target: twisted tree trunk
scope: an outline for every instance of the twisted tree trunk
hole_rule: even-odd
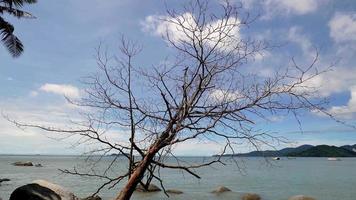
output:
[[[143,177],[146,171],[153,159],[155,155],[158,151],[159,149],[157,144],[150,148],[150,149],[138,166],[131,175],[131,176],[127,183],[118,195],[115,200],[129,200],[131,197],[137,185],[139,184]]]

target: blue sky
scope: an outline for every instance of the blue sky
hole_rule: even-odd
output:
[[[6,16],[15,26],[15,32],[25,45],[25,53],[19,58],[13,60],[4,47],[0,45],[0,108],[2,113],[22,121],[50,123],[54,122],[67,123],[62,119],[75,116],[73,109],[62,96],[80,97],[84,86],[79,82],[80,78],[96,71],[95,48],[101,43],[108,47],[111,53],[116,53],[121,33],[142,44],[143,50],[137,63],[149,66],[162,62],[169,52],[165,43],[159,36],[158,22],[151,20],[165,14],[164,1],[154,0],[150,1],[128,0],[79,0],[47,1],[41,0],[36,4],[24,8],[35,15],[36,19],[16,19]],[[248,69],[262,77],[268,76],[277,68],[286,65],[293,56],[302,64],[307,64],[313,55],[315,46],[320,52],[320,60],[318,65],[322,68],[335,63],[332,71],[319,77],[311,84],[320,87],[320,96],[330,98],[329,111],[342,120],[353,123],[356,117],[356,25],[356,3],[352,0],[337,1],[327,0],[243,0],[244,6],[253,14],[260,14],[259,19],[246,30],[241,30],[241,34],[267,40],[274,44],[280,44],[281,47],[267,51],[264,55],[248,65]],[[289,117],[279,116],[268,122],[261,122],[261,128],[275,132],[288,138],[294,145],[303,144],[330,144],[339,145],[356,143],[356,131],[336,123],[325,117],[310,113],[306,113],[302,120],[304,133],[300,133],[297,122]],[[20,130],[4,119],[0,119],[0,153],[11,153],[72,154],[84,151],[84,148],[71,149],[72,140],[58,141],[51,139],[51,135],[35,130]],[[218,144],[207,142],[194,143],[190,142],[176,148],[177,153],[183,155],[208,155],[221,148]],[[165,1],[169,7],[178,9],[182,2],[177,0]],[[241,147],[241,151],[247,151],[247,147]],[[211,0],[213,5],[220,2]]]

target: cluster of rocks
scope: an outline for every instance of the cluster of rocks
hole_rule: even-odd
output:
[[[73,193],[62,187],[53,183],[43,180],[37,180],[32,183],[22,186],[16,189],[11,195],[9,200],[22,200],[27,199],[50,200],[101,200],[100,196],[92,196],[85,198],[80,198],[76,197]],[[159,187],[153,184],[151,184],[146,188],[139,184],[136,189],[137,192],[158,192],[162,190]],[[260,200],[262,199],[258,194],[250,193],[246,193],[241,196],[241,200]],[[232,192],[228,187],[220,186],[210,192],[216,194],[221,194],[227,192]],[[298,195],[289,198],[288,200],[316,200],[314,198],[302,195]],[[182,194],[183,192],[179,190],[170,189],[165,191],[169,194]],[[9,180],[7,179],[0,179],[1,180]]]
[[[25,162],[20,161],[18,162],[13,163],[14,166],[25,166],[29,167],[33,166],[38,167],[43,167],[42,164],[38,163],[39,164],[33,164],[33,163],[29,161]]]
[[[137,192],[157,192],[162,191],[159,187],[153,184],[150,184],[147,188],[147,189],[141,185],[138,185],[135,190]],[[169,194],[182,194],[183,192],[179,190],[173,189],[167,189],[165,192]]]
[[[250,193],[246,193],[241,196],[241,200],[260,200],[262,199],[258,194]],[[219,194],[232,191],[228,188],[223,186],[220,186],[213,190],[212,193]],[[288,200],[316,200],[314,198],[302,195],[297,195],[289,198]]]

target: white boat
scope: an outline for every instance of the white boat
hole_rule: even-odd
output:
[[[328,161],[340,161],[342,159],[338,158],[332,157],[331,158],[327,158]]]
[[[280,157],[274,157],[271,159],[276,160],[280,160]]]

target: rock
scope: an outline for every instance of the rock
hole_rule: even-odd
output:
[[[6,182],[11,181],[11,180],[7,178],[4,178],[0,179],[0,185],[2,182]]]
[[[86,198],[80,199],[83,200],[102,200],[102,198],[96,195],[97,196],[92,197],[92,196]]]
[[[229,188],[222,186],[220,186],[218,187],[210,193],[217,193],[218,194],[226,192],[231,191]]]
[[[43,167],[42,164],[36,164],[35,167]]]
[[[246,193],[248,194],[244,194],[241,199],[244,200],[261,200],[261,198],[258,194]]]
[[[297,196],[293,196],[288,199],[289,200],[317,200],[314,198],[302,195],[295,195]]]
[[[13,163],[14,166],[33,166],[33,163],[31,162],[20,162],[22,161]]]
[[[162,190],[157,186],[153,184],[150,184],[148,188],[148,190],[146,190],[141,184],[136,187],[136,191],[141,192],[157,192]]]
[[[11,194],[10,199],[11,200],[22,200],[26,199],[41,200],[79,200],[75,195],[62,187],[58,185],[42,180],[37,180],[30,184],[25,185],[18,188]]]
[[[171,189],[169,189],[165,191],[169,194],[182,194],[183,192],[179,190]]]
[[[38,185],[40,184],[36,184],[32,183],[34,184],[28,184],[20,187],[14,190],[11,195],[9,200],[23,200],[27,199],[40,200],[61,200],[61,197],[53,191],[45,187]]]
[[[62,200],[78,200],[78,198],[71,192],[59,185],[43,180],[36,180],[32,183],[36,183],[44,187],[48,188],[52,190],[57,194],[60,196],[61,196]]]

